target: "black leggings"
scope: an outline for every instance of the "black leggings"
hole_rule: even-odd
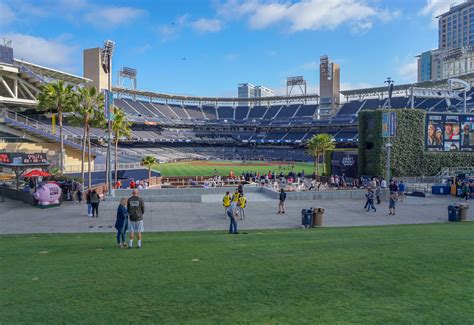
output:
[[[99,203],[93,203],[91,204],[92,206],[92,213],[93,217],[96,216],[94,217],[98,217],[98,211]]]

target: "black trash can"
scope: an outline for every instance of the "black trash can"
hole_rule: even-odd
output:
[[[459,205],[452,205],[448,206],[448,220],[452,222],[456,222],[460,220],[460,209]]]
[[[312,209],[302,209],[301,213],[302,215],[302,219],[301,223],[303,227],[308,228],[310,228],[312,224],[312,218],[313,212],[312,214]]]

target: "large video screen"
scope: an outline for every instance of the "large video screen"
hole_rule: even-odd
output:
[[[474,114],[426,114],[426,143],[425,143],[427,151],[474,151]]]

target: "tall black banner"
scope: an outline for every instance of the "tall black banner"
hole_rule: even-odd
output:
[[[349,151],[333,151],[331,159],[331,170],[332,168],[331,175],[340,175],[345,174],[345,176],[354,178],[358,176],[358,156],[357,152]]]

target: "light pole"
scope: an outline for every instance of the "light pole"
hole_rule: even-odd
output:
[[[390,78],[392,77],[387,77],[387,80],[383,83],[387,83],[388,89],[388,122],[388,129],[389,127],[386,148],[387,153],[386,166],[386,178],[389,183],[391,176],[391,149],[392,145],[391,140],[391,135],[390,133],[392,128],[391,123],[392,123],[390,114],[391,112],[391,100],[393,89],[393,85],[394,81]]]
[[[106,98],[107,102],[105,106],[109,110],[106,112],[107,122],[107,134],[108,132],[107,141],[106,168],[106,180],[107,192],[110,197],[112,194],[112,187],[111,154],[111,111],[112,107],[109,107],[110,100],[110,96],[113,96],[112,91],[112,58],[115,46],[115,42],[107,39],[104,43],[104,47],[102,50],[102,67],[104,71],[108,74],[108,87],[107,91],[108,95]]]

